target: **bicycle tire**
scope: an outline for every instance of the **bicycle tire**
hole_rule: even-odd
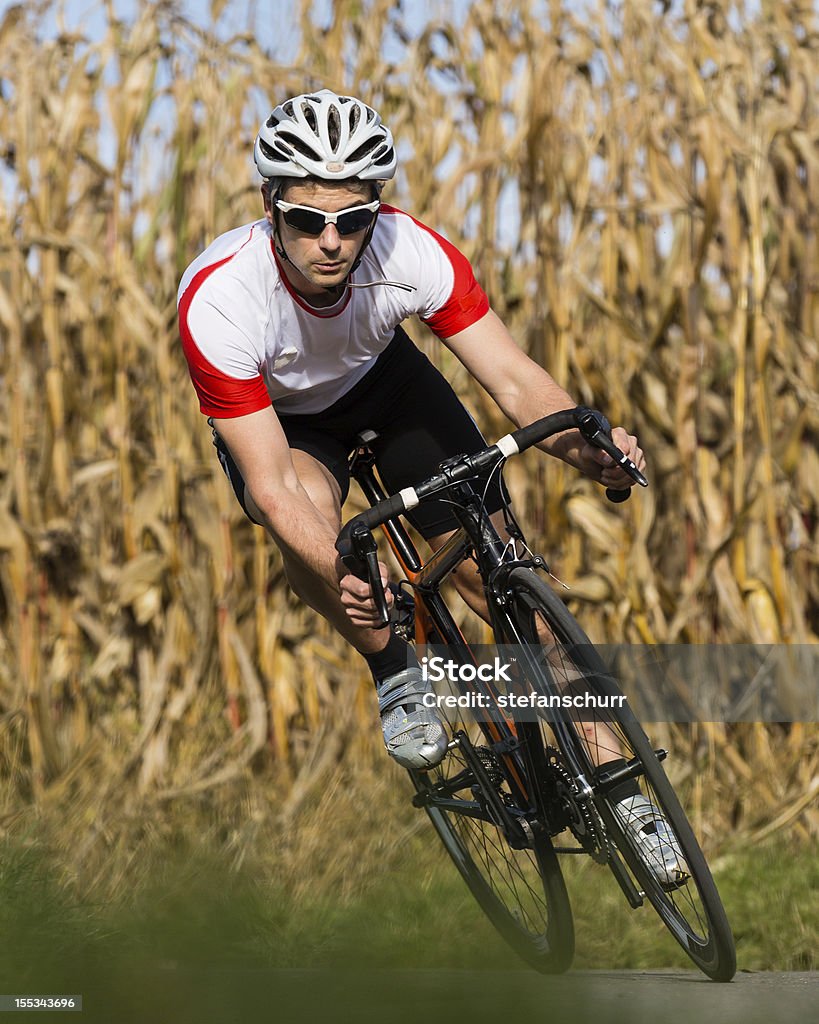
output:
[[[694,963],[712,980],[728,982],[736,972],[736,954],[729,922],[704,855],[669,780],[642,727],[628,706],[611,707],[588,731],[594,742],[570,718],[568,731],[576,758],[586,770],[589,781],[596,777],[592,746],[609,742],[601,725],[606,724],[617,740],[627,761],[637,757],[641,763],[640,789],[659,808],[675,834],[690,873],[687,882],[669,890],[657,880],[615,812],[613,802],[593,784],[593,802],[609,838],[666,926]],[[583,688],[602,697],[618,697],[622,694],[606,665],[570,612],[550,587],[529,568],[515,568],[508,577],[504,613],[528,643],[541,643],[545,632],[551,633],[550,646],[544,657],[551,679],[547,687],[552,693],[563,688],[576,686],[581,675]],[[556,734],[542,721],[540,727],[545,744]],[[583,711],[584,722],[595,716]],[[509,634],[502,639],[514,642]]]
[[[574,955],[574,929],[572,911],[560,864],[548,836],[531,837],[531,848],[516,850],[508,844],[501,830],[494,823],[441,808],[431,804],[425,809],[442,843],[478,904],[501,935],[525,962],[543,974],[560,974],[570,968]],[[426,773],[410,772],[416,791],[426,797],[437,784],[469,770],[458,749],[451,749],[440,765]],[[460,729],[466,731],[480,746],[483,736],[475,719],[467,721],[464,712],[441,710],[452,735]],[[498,781],[498,789],[508,802],[512,799],[508,783]]]

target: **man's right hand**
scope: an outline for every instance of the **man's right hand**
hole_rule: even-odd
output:
[[[364,628],[383,628],[379,618],[369,583],[351,574],[347,574],[341,578],[339,584],[342,604],[349,618],[354,625]],[[379,561],[379,570],[388,608],[392,606],[394,600],[392,591],[387,587],[389,572],[385,563]]]

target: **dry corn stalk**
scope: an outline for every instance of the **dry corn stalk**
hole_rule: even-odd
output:
[[[110,20],[101,39],[48,31],[49,4],[11,7],[0,22],[0,185],[0,721],[5,815],[18,814],[33,797],[49,807],[71,782],[89,794],[102,773],[106,792],[179,794],[274,770],[297,804],[331,766],[317,756],[342,697],[356,713],[338,721],[331,741],[374,753],[378,740],[367,675],[324,626],[287,594],[276,551],[241,517],[218,467],[177,345],[173,303],[180,271],[214,235],[260,214],[249,154],[255,126],[273,100],[320,84],[365,95],[401,139],[402,171],[389,196],[461,244],[522,345],[578,396],[639,431],[654,489],[618,511],[604,504],[597,488],[533,454],[509,471],[516,504],[557,574],[569,583],[586,629],[599,640],[816,643],[819,630],[819,437],[817,256],[819,189],[816,14],[807,4],[785,4],[726,20],[721,5],[687,3],[659,17],[650,5],[549,3],[547,18],[531,4],[481,1],[419,29],[387,0],[356,4],[335,0],[326,27],[311,22],[311,4],[301,5],[301,49],[288,67],[274,63],[250,33],[224,38],[163,3],[141,3],[132,24]],[[819,824],[812,794],[819,756],[815,727],[768,731],[716,725],[672,732],[672,742],[710,783],[697,789],[705,832],[716,839],[728,819],[753,835],[776,827],[815,837]],[[505,429],[500,416],[437,342],[414,330],[492,435]],[[776,787],[757,787],[760,776],[776,776]]]

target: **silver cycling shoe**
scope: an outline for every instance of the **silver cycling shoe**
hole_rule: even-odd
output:
[[[621,800],[616,806],[615,810],[623,825],[642,854],[644,860],[663,889],[669,891],[684,885],[690,876],[690,870],[681,851],[676,836],[660,810],[643,793]]]
[[[441,761],[447,751],[448,737],[434,708],[425,707],[422,702],[424,695],[433,692],[423,679],[419,668],[409,668],[387,678],[376,686],[386,748],[391,757],[404,767],[419,770],[425,770],[433,767]]]

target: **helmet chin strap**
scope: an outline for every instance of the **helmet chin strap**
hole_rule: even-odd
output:
[[[371,241],[378,217],[378,210],[376,210],[369,227],[363,240],[357,257],[352,266],[347,278],[344,283],[346,287],[350,276],[353,274],[360,264],[364,253]]]
[[[282,190],[280,185],[273,194],[268,193],[268,199],[273,217],[272,225],[273,229],[274,241],[275,250],[281,261],[293,264],[286,252],[279,230],[279,212],[275,204]]]
[[[276,252],[282,262],[292,263],[288,256],[278,233],[278,231],[274,231],[274,243]]]

